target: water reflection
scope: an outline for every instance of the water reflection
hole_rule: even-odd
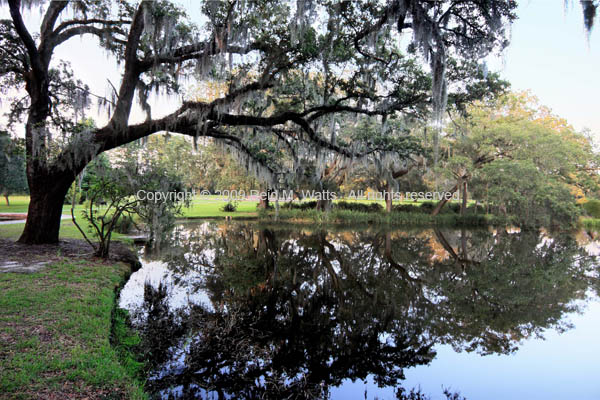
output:
[[[179,227],[170,246],[147,254],[147,260],[160,259],[168,269],[167,285],[147,286],[137,311],[156,373],[150,379],[151,390],[166,397],[263,398],[327,398],[331,388],[348,380],[372,378],[378,385],[397,387],[397,398],[408,398],[400,388],[405,368],[429,363],[435,357],[434,344],[449,344],[456,349],[489,354],[514,352],[522,339],[543,334],[547,329],[564,330],[569,328],[562,316],[577,310],[595,276],[590,258],[571,236],[532,232],[447,230],[405,231],[372,230],[334,231],[287,229],[249,224],[206,224]],[[172,302],[174,293],[189,292],[190,303]]]

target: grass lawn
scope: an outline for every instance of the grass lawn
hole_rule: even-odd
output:
[[[3,198],[0,199],[0,213],[26,213],[28,209],[29,200],[29,196],[10,196],[9,199],[10,206],[7,206]],[[70,215],[71,204],[64,204],[63,207],[63,214]],[[83,205],[76,205],[76,211],[83,209]]]
[[[220,209],[227,203],[216,196],[203,196],[193,200],[189,208],[183,208],[183,216],[192,218],[209,217],[223,217],[227,216],[238,217],[253,217],[257,216],[257,201],[244,201],[238,202],[238,207],[236,212],[225,212]],[[10,207],[4,201],[0,202],[0,213],[26,213],[29,202],[29,196],[10,196]],[[71,209],[71,205],[63,205],[63,215],[70,215]],[[83,209],[84,205],[76,205],[75,212],[76,217]],[[0,225],[0,230],[5,227]]]
[[[141,382],[136,378],[141,366],[130,357],[125,343],[134,344],[137,339],[126,330],[123,323],[115,325],[120,329],[110,329],[116,294],[115,290],[128,273],[129,267],[124,264],[112,265],[90,260],[65,260],[53,264],[35,273],[0,273],[0,399],[36,399],[41,398],[64,399],[97,399],[144,398]],[[110,346],[111,330],[114,337],[118,338],[119,346]]]
[[[62,239],[84,239],[80,232],[70,219],[61,220],[60,237]],[[24,223],[14,224],[0,225],[0,239],[18,239],[24,228]],[[123,240],[124,235],[114,232],[112,235],[112,240]],[[85,222],[80,222],[78,218],[79,225],[85,230],[87,226]],[[96,241],[86,230],[86,233],[92,242]]]
[[[10,196],[9,199],[10,206],[7,206],[4,197],[0,198],[0,213],[8,212],[17,213],[26,213],[28,208],[29,200],[29,196]]]
[[[24,227],[24,223],[20,223],[18,224],[14,224],[0,225],[0,238],[7,239],[17,239],[22,232]],[[60,238],[84,239],[80,232],[75,226],[71,220],[63,220],[61,223],[60,234]],[[118,239],[120,235],[118,234],[113,234],[114,239]],[[85,225],[81,227],[85,229]]]
[[[218,199],[217,196],[202,196],[204,197],[194,199],[190,207],[188,208],[183,208],[183,217],[193,218],[212,217],[220,217],[231,216],[232,218],[247,217],[255,217],[258,215],[257,208],[257,201],[241,201],[237,203],[237,210],[234,212],[225,212],[220,209],[228,202]]]

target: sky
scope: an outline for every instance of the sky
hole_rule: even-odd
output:
[[[579,130],[587,126],[600,141],[600,101],[597,97],[600,93],[600,35],[598,27],[592,30],[588,40],[583,25],[583,18],[580,5],[576,2],[566,9],[562,0],[521,0],[517,11],[518,19],[513,25],[511,44],[505,52],[503,65],[497,65],[504,79],[510,82],[514,90],[529,90],[540,99],[541,103],[551,108],[555,113],[566,119]]]
[[[600,114],[597,96],[600,91],[600,35],[595,28],[588,38],[583,26],[582,12],[578,1],[571,1],[571,5],[565,8],[563,0],[520,0],[517,12],[518,19],[512,25],[511,43],[502,56],[489,61],[490,69],[499,71],[502,77],[511,83],[513,90],[529,90],[540,99],[540,103],[551,108],[554,113],[564,118],[578,130],[588,128],[600,144]],[[107,78],[118,88],[120,73],[113,59],[109,58],[87,38],[80,39],[76,37],[57,49],[56,56],[70,61],[77,76],[90,86],[92,92],[102,95],[108,94],[109,86]],[[164,115],[175,109],[178,98],[172,97],[153,104],[153,117]],[[25,22],[31,30],[37,30],[40,19],[38,11],[24,11]],[[190,0],[178,0],[188,10],[193,18],[199,15],[197,10],[199,2]],[[138,108],[132,114],[133,123],[145,119]],[[8,18],[8,7],[3,4],[0,11],[0,18]],[[100,126],[105,120],[105,116],[95,116]],[[0,116],[0,126],[4,125],[5,118]],[[3,103],[0,107],[5,111],[7,105]]]

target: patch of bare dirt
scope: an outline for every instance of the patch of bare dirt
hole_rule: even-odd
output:
[[[84,240],[70,239],[65,239],[56,244],[28,245],[5,239],[0,239],[0,273],[5,272],[15,272],[28,273],[35,272],[52,263],[60,261],[65,258],[74,259],[94,259],[93,252],[90,246]],[[111,260],[127,262],[133,266],[137,263],[137,256],[126,246],[120,243],[111,243],[111,251],[110,258]]]

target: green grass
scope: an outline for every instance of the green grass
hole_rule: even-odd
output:
[[[600,218],[584,217],[583,216],[580,220],[581,227],[591,230],[600,230]]]
[[[29,196],[12,196],[9,198],[10,206],[6,205],[2,198],[0,204],[0,213],[27,213],[29,201]],[[80,232],[70,218],[61,220],[60,239],[84,239]],[[23,231],[24,225],[24,223],[0,225],[0,238],[7,239],[17,239]],[[87,222],[80,217],[81,212],[84,208],[84,205],[76,205],[75,210],[75,215],[80,226],[88,235]],[[70,216],[71,212],[71,205],[63,205],[62,214]],[[112,240],[121,240],[124,235],[114,232],[112,236]],[[92,235],[87,236],[93,240]]]
[[[201,198],[194,200],[189,208],[183,208],[183,217],[188,218],[224,217],[229,216],[233,218],[255,217],[258,215],[257,210],[257,201],[241,201],[237,203],[237,210],[233,212],[225,212],[220,209],[226,204],[226,201],[217,199],[217,196],[204,196]]]
[[[29,202],[29,196],[10,196],[9,199],[10,206],[7,206],[4,197],[0,198],[0,213],[27,213]],[[63,207],[63,214],[70,215],[71,204],[64,204]],[[84,205],[76,205],[75,209],[77,213],[83,209]]]
[[[84,239],[80,232],[69,218],[68,220],[61,220],[60,237],[62,239]],[[22,232],[24,227],[24,223],[14,224],[0,225],[0,238],[5,239],[18,239]],[[123,235],[114,232],[112,235],[112,240],[123,240]],[[86,225],[85,221],[81,222],[80,219],[76,219],[84,231],[87,225]],[[86,232],[91,240],[94,241],[94,238]]]
[[[9,199],[10,206],[7,206],[4,197],[0,198],[0,213],[8,212],[19,213],[26,213],[28,208],[29,200],[29,196],[10,196]]]
[[[111,265],[96,262],[63,260],[33,274],[0,273],[0,392],[0,399],[57,398],[88,397],[112,399],[123,398],[139,399],[145,398],[139,378],[141,365],[125,355],[128,347],[136,343],[136,338],[121,325],[115,324],[118,329],[113,329],[111,324],[116,298],[116,290],[128,274],[130,268],[123,264]],[[110,341],[112,335],[118,344],[113,348]]]

